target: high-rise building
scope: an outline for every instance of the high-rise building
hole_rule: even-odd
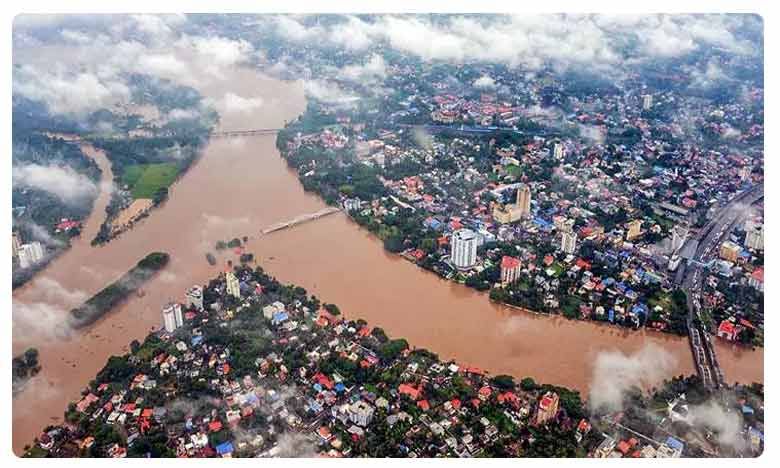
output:
[[[676,252],[684,243],[688,235],[689,231],[688,226],[684,225],[677,225],[672,228],[671,251]]]
[[[739,171],[740,180],[744,182],[745,181],[749,179],[752,173],[752,167],[748,165],[744,166],[742,166]]]
[[[227,289],[227,293],[237,298],[241,297],[239,281],[233,272],[228,271],[225,275]]]
[[[186,291],[187,304],[188,308],[194,307],[199,310],[203,310],[203,288],[199,285],[195,285],[190,288]]]
[[[764,236],[763,225],[759,224],[753,224],[749,230],[747,230],[746,235],[745,244],[747,248],[755,250],[764,250]]]
[[[577,234],[572,230],[562,231],[561,242],[561,249],[564,253],[568,254],[572,254],[576,251]]]
[[[520,274],[521,264],[520,260],[514,257],[508,256],[503,256],[501,263],[501,283],[504,285],[510,284],[516,281]]]
[[[30,243],[21,245],[21,246],[17,252],[21,268],[28,268],[41,261],[44,256],[44,252],[42,244],[39,242],[35,241]]]
[[[19,233],[15,231],[12,234],[12,257],[16,257],[20,248],[21,248],[22,241],[20,233]]]
[[[181,308],[179,304],[169,303],[162,309],[162,313],[164,328],[168,333],[172,333],[180,326],[179,322],[183,323],[181,315]],[[177,312],[177,307],[178,305],[178,315]]]
[[[564,158],[564,148],[563,144],[559,143],[555,143],[553,149],[553,154],[554,158],[560,160]]]
[[[518,188],[516,205],[520,208],[521,212],[521,216],[525,217],[530,215],[531,195],[530,189],[528,185],[524,184]]]
[[[642,102],[642,106],[643,110],[649,110],[653,105],[653,97],[651,94],[647,94],[642,96],[643,101]]]
[[[453,265],[459,269],[467,269],[473,267],[476,263],[477,258],[476,254],[477,248],[477,234],[469,229],[461,229],[456,231],[452,234],[451,245],[451,260]]]
[[[628,227],[626,235],[626,240],[631,241],[641,235],[642,220],[631,220],[627,225]]]

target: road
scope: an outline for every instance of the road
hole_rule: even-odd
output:
[[[719,245],[745,217],[747,213],[746,207],[758,202],[764,197],[763,185],[747,189],[736,196],[716,212],[710,221],[701,229],[696,237],[688,241],[696,246],[693,254],[686,264],[681,286],[686,293],[688,304],[688,317],[687,322],[690,342],[696,368],[706,387],[716,389],[724,385],[725,381],[722,371],[718,363],[713,343],[701,320],[701,294],[707,265],[717,257]]]

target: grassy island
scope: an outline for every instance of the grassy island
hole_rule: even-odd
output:
[[[169,254],[161,252],[153,252],[142,259],[135,266],[116,281],[106,287],[89,299],[81,306],[70,311],[70,325],[77,329],[93,323],[131,294],[160,270],[166,266],[169,260]]]

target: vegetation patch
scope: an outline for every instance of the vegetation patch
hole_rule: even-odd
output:
[[[126,167],[122,176],[122,182],[128,186],[133,198],[137,199],[146,198],[154,198],[157,193],[162,189],[167,189],[173,182],[176,178],[179,172],[177,165],[173,163],[151,163],[149,164],[141,164],[131,165]]]

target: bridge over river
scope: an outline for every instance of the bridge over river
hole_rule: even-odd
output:
[[[330,215],[340,211],[340,209],[336,207],[328,207],[313,213],[300,215],[292,219],[274,224],[261,231],[262,236],[268,234],[285,229]]]

